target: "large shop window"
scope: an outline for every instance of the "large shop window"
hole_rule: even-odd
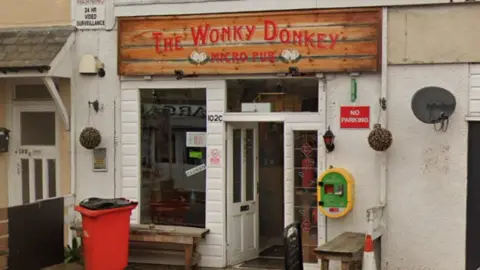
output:
[[[227,80],[227,112],[258,112],[262,113],[275,112],[318,112],[318,79],[311,79],[302,78],[300,79],[263,79]]]
[[[166,225],[205,227],[205,209],[206,175],[205,169],[206,151],[205,139],[206,131],[206,89],[141,89],[141,148],[142,168],[141,191],[141,223],[152,223]]]
[[[314,250],[317,246],[318,238],[318,224],[316,195],[317,177],[317,138],[317,131],[294,131],[294,186],[295,190],[294,205],[295,211],[294,218],[296,222],[300,222],[302,226],[302,237],[303,261],[309,263],[316,263],[317,259]]]

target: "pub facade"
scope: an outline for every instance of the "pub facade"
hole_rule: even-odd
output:
[[[378,265],[395,269],[462,269],[465,259],[465,236],[455,232],[443,236],[456,246],[450,261],[435,259],[430,249],[406,254],[400,252],[420,241],[417,232],[434,237],[437,230],[427,228],[432,199],[440,207],[450,208],[438,200],[452,189],[461,195],[453,197],[453,205],[461,208],[466,195],[462,176],[451,188],[439,187],[428,193],[426,181],[451,179],[453,175],[466,173],[466,165],[433,156],[466,158],[466,134],[466,124],[468,83],[473,65],[466,63],[451,63],[416,65],[400,57],[392,44],[401,45],[400,9],[393,8],[393,16],[386,7],[327,9],[292,7],[287,10],[264,11],[260,9],[234,13],[230,10],[215,11],[204,6],[197,12],[180,10],[155,12],[135,7],[129,16],[128,6],[117,4],[112,9],[115,13],[106,24],[106,30],[78,31],[75,47],[78,60],[85,54],[97,55],[107,74],[103,77],[76,76],[76,89],[85,91],[77,96],[77,102],[87,104],[96,99],[101,105],[97,113],[76,108],[78,137],[85,126],[93,126],[102,133],[101,147],[106,148],[106,169],[102,171],[77,170],[77,201],[87,197],[120,196],[140,201],[131,218],[131,223],[206,228],[210,232],[198,245],[199,265],[203,267],[261,267],[258,260],[283,258],[283,229],[295,221],[301,223],[304,269],[318,269],[319,263],[312,250],[344,232],[367,233],[371,228],[376,241]],[[452,91],[457,99],[457,108],[445,133],[437,133],[428,125],[418,122],[411,110],[410,100],[417,90],[428,85],[438,85]],[[347,198],[348,207],[343,205],[318,208],[317,179],[329,168],[349,172],[354,183],[339,190],[333,188],[327,192]],[[368,139],[376,123],[393,134],[393,143],[386,151],[374,151]],[[438,227],[438,231],[450,231],[460,223],[465,227],[465,216],[455,211]],[[91,166],[91,152],[77,145],[77,167]],[[145,255],[140,259],[155,263],[166,263],[159,257]],[[375,211],[372,225],[366,221],[367,210]],[[387,56],[391,53],[399,58],[389,64]],[[437,148],[447,136],[451,136],[444,148]],[[412,177],[405,177],[405,170],[411,170]],[[409,258],[410,265],[405,264],[404,256]],[[427,259],[418,258],[416,254],[423,254]],[[436,245],[428,240],[425,245]]]

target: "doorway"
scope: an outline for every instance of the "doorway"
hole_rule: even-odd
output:
[[[9,202],[10,206],[28,204],[40,200],[56,197],[59,195],[58,149],[57,146],[58,123],[54,104],[46,103],[42,105],[38,104],[15,104],[13,111],[13,127],[12,134],[19,134],[16,136],[11,136],[10,183]]]
[[[480,170],[478,165],[480,161],[480,140],[477,139],[480,137],[480,122],[469,122],[468,131],[468,140],[467,183],[467,206],[466,251],[466,270],[476,270],[480,268],[480,258],[478,254],[480,250],[480,198],[478,194],[480,191]]]
[[[247,267],[277,269],[273,266],[277,265],[279,269],[283,269],[284,190],[283,123],[227,123],[227,218],[228,246],[227,254],[229,265],[242,264],[238,267]]]

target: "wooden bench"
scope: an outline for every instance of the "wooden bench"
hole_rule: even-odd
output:
[[[329,270],[329,261],[332,260],[341,261],[341,270],[357,270],[361,269],[362,262],[363,256],[363,251],[365,238],[365,234],[359,233],[346,232],[340,235],[332,240],[317,248],[314,251],[318,259],[320,259],[322,264],[322,270]]]
[[[209,233],[209,229],[198,228],[178,226],[148,225],[136,225],[132,224],[130,231],[130,253],[129,262],[138,263],[173,265],[185,265],[185,269],[188,270],[198,265],[200,255],[196,251],[197,244]],[[160,249],[156,246],[149,245],[147,244],[171,244],[179,246],[183,249],[181,251]],[[81,223],[78,222],[71,226],[71,229],[76,231],[77,236],[81,236],[82,229]],[[178,257],[180,251],[182,257],[180,261]],[[148,245],[137,245],[138,243],[144,243]]]

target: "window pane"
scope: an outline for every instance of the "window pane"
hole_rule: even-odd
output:
[[[199,145],[192,145],[187,142],[187,134],[191,132],[206,133],[206,89],[141,89],[141,156],[142,164],[141,187],[141,223],[149,223],[184,226],[205,227],[206,148]]]
[[[35,159],[34,162],[34,169],[35,193],[35,199],[38,200],[43,199],[43,171],[42,160],[40,159]]]
[[[254,167],[255,161],[254,140],[254,134],[253,130],[249,129],[246,132],[246,188],[246,197],[247,201],[253,200],[254,198],[254,188],[255,182]]]
[[[301,79],[259,79],[237,80],[227,80],[227,112],[318,112],[318,79]]]
[[[242,144],[242,133],[240,129],[235,129],[233,132],[233,201],[234,203],[243,201],[242,200]]]
[[[29,169],[29,160],[27,159],[21,159],[21,166],[20,171],[21,169],[22,189],[22,198],[23,204],[28,204],[30,201],[30,192],[29,187],[30,189],[29,176],[30,178]]]
[[[56,138],[55,125],[55,112],[21,112],[20,118],[21,126],[21,145],[46,145],[50,146],[55,145]]]
[[[58,196],[56,194],[56,169],[55,165],[56,163],[54,159],[48,159],[47,164],[48,162],[48,184],[49,196],[50,198]]]
[[[317,246],[317,237],[318,233],[317,228],[318,221],[317,214],[318,212],[316,198],[317,160],[317,131],[294,131],[294,173],[295,185],[294,206],[295,210],[294,215],[294,219],[302,224],[302,232],[303,256],[304,262],[313,263],[317,262],[316,255],[312,252]]]

